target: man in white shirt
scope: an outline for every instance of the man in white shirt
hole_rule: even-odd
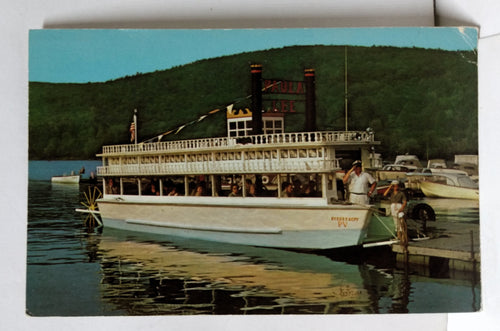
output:
[[[343,184],[349,184],[349,202],[356,204],[362,204],[366,205],[369,204],[369,198],[375,189],[377,184],[375,180],[371,175],[367,173],[362,171],[362,162],[358,160],[353,163],[353,167],[344,175],[343,180]]]

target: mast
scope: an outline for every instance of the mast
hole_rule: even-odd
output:
[[[344,81],[345,89],[344,93],[345,109],[345,131],[348,131],[348,98],[347,75],[347,46],[345,46],[345,54],[344,59],[345,57],[344,72]]]
[[[134,131],[135,129],[134,136],[134,143],[137,144],[138,129],[137,124],[137,109],[134,109],[134,114],[133,118],[134,124]]]

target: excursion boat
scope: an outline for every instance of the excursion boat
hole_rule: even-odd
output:
[[[308,68],[305,72],[306,110],[305,132],[284,132],[284,117],[273,112],[267,113],[248,110],[244,112],[227,107],[227,137],[156,142],[103,146],[101,154],[103,165],[96,170],[102,178],[104,190],[102,199],[97,200],[98,210],[90,213],[99,214],[105,227],[237,244],[296,249],[325,249],[361,245],[365,240],[373,209],[370,205],[350,204],[340,199],[342,187],[337,187],[336,172],[341,170],[341,159],[360,159],[367,164],[372,146],[379,144],[371,131],[315,131],[314,70]],[[261,65],[251,67],[252,85],[252,109],[262,109]],[[222,188],[229,177],[238,186],[232,194]],[[305,190],[301,193],[283,190],[290,183]],[[273,178],[273,186],[264,183],[263,178]]]
[[[426,197],[439,198],[447,198],[464,199],[479,200],[479,185],[471,179],[467,174],[455,173],[441,173],[432,176],[427,179],[420,182],[420,188]]]

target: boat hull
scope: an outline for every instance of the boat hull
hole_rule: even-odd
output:
[[[256,246],[301,249],[325,249],[361,245],[365,238],[371,214],[370,206],[338,205],[322,205],[322,199],[236,198],[204,197],[133,197],[121,196],[117,198],[99,200],[99,208],[104,226],[127,230],[177,236],[204,240]]]
[[[80,180],[80,176],[78,175],[71,175],[67,176],[55,176],[51,177],[51,181],[52,183],[71,184],[79,184]]]
[[[479,200],[479,189],[467,188],[447,185],[439,183],[427,181],[421,181],[420,184],[420,188],[424,195],[428,197],[435,198],[447,198],[462,199]]]

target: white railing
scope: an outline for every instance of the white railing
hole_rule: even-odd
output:
[[[329,160],[309,158],[307,159],[282,159],[278,160],[272,159],[264,159],[240,161],[209,161],[178,163],[145,164],[102,166],[97,168],[98,175],[104,176],[159,175],[173,175],[196,174],[223,174],[266,173],[303,172],[328,172],[339,168],[339,160]]]
[[[365,131],[327,131],[325,132],[306,132],[256,135],[238,138],[226,138],[228,137],[185,140],[161,142],[119,145],[113,145],[103,146],[103,155],[117,154],[121,155],[126,154],[146,154],[160,152],[175,152],[193,150],[200,150],[217,149],[234,146],[250,144],[260,146],[281,146],[289,144],[298,144],[311,145],[319,143],[333,144],[337,143],[346,144],[375,143],[374,135]]]

